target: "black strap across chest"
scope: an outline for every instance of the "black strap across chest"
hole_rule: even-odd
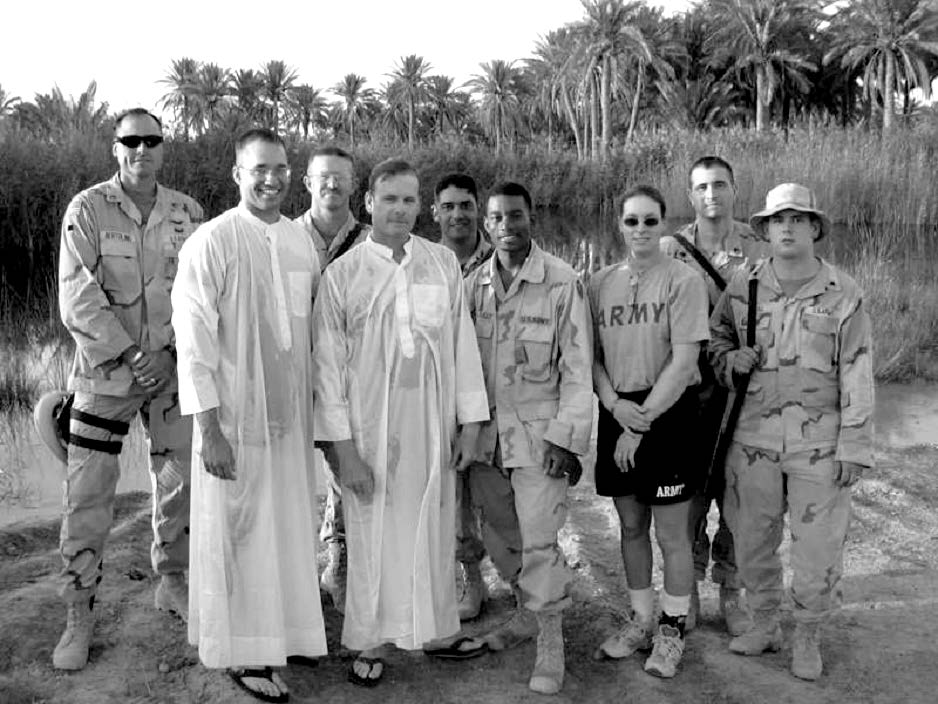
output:
[[[674,237],[682,247],[686,250],[711,278],[721,292],[726,289],[727,283],[705,255],[693,244],[685,237],[680,234],[675,234]]]

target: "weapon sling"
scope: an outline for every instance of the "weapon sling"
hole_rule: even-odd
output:
[[[725,290],[726,286],[726,282],[709,260],[700,250],[681,234],[675,234],[674,237],[678,242],[695,260],[701,267],[711,278],[721,292]]]
[[[752,372],[741,378],[736,388],[733,402],[717,442],[710,466],[718,471],[723,471],[727,455],[748,389]],[[758,278],[751,274],[748,283],[746,346],[751,347],[755,345],[755,330],[756,326]]]
[[[356,223],[356,225],[350,230],[345,239],[330,257],[327,266],[344,254],[352,247],[364,226],[360,223]]]

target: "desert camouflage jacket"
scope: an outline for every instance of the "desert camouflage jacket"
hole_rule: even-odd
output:
[[[756,343],[762,347],[762,361],[753,373],[734,437],[739,443],[780,452],[835,448],[835,460],[873,466],[873,386],[871,348],[871,327],[862,292],[851,277],[821,259],[820,272],[790,299],[783,292],[768,258],[751,273],[758,279]],[[741,272],[734,277],[711,317],[710,359],[719,380],[731,388],[734,384],[732,369],[735,351],[746,338],[748,274]]]
[[[492,420],[483,424],[479,438],[479,453],[482,461],[493,463],[497,443],[503,467],[535,466],[543,462],[545,440],[579,455],[587,453],[592,423],[592,339],[591,319],[583,285],[571,267],[532,243],[531,250],[522,268],[506,291],[496,270],[497,257],[493,256],[466,279],[467,298],[480,350]]]
[[[709,261],[727,284],[738,271],[749,268],[767,254],[767,243],[759,239],[748,224],[734,220],[731,231],[725,242],[726,249],[710,253]],[[709,303],[711,312],[718,301],[722,292],[718,286],[688,251],[672,236],[666,235],[661,238],[659,245],[663,252],[686,263],[701,275],[708,287]],[[676,234],[682,236],[695,247],[699,247],[696,221],[681,228]],[[701,249],[701,253],[706,257],[708,253]]]
[[[130,368],[120,362],[119,355],[134,343],[147,350],[174,347],[170,294],[178,263],[178,249],[202,220],[203,210],[192,198],[158,185],[157,199],[147,223],[142,223],[141,215],[116,176],[76,195],[67,208],[62,227],[59,268],[59,304],[62,321],[78,345],[68,385],[70,389],[119,396],[128,395],[134,383]]]
[[[475,249],[465,263],[461,264],[461,270],[464,278],[468,277],[471,273],[483,265],[492,255],[494,251],[494,247],[488,237],[482,230],[478,230],[478,242]]]

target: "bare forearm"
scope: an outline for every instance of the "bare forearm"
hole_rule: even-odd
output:
[[[603,407],[611,411],[618,399],[618,395],[603,365],[598,361],[594,361],[593,366],[593,379],[594,389]]]
[[[685,391],[693,375],[694,367],[674,357],[659,376],[645,401],[642,405],[650,415],[650,420],[654,420],[672,407]]]

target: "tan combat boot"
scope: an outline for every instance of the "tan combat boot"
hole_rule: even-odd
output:
[[[797,623],[792,640],[792,654],[791,671],[793,675],[801,679],[812,681],[816,680],[821,676],[823,666],[819,648],[819,625]]]
[[[720,610],[725,622],[728,633],[733,636],[740,636],[750,630],[753,624],[751,617],[740,590],[720,586]]]
[[[510,619],[485,635],[483,639],[492,651],[500,651],[515,647],[537,636],[539,631],[538,622],[533,612],[519,605]]]
[[[162,575],[159,583],[155,591],[154,600],[155,607],[159,610],[174,613],[187,623],[188,617],[188,587],[183,573],[175,573]]]
[[[66,628],[53,652],[53,668],[64,670],[80,670],[87,664],[94,624],[93,603],[93,597],[68,603]]]
[[[738,654],[755,656],[767,651],[778,651],[782,644],[782,633],[776,616],[757,616],[751,627],[744,633],[732,639],[729,644],[730,651]]]
[[[536,616],[538,628],[536,663],[529,682],[529,687],[532,691],[549,695],[558,693],[562,688],[565,668],[564,647],[562,629],[562,613],[539,613]]]
[[[473,619],[479,615],[483,603],[486,599],[486,587],[481,573],[480,564],[476,562],[468,563],[462,563],[464,579],[460,596],[457,606],[460,621],[465,621]]]

